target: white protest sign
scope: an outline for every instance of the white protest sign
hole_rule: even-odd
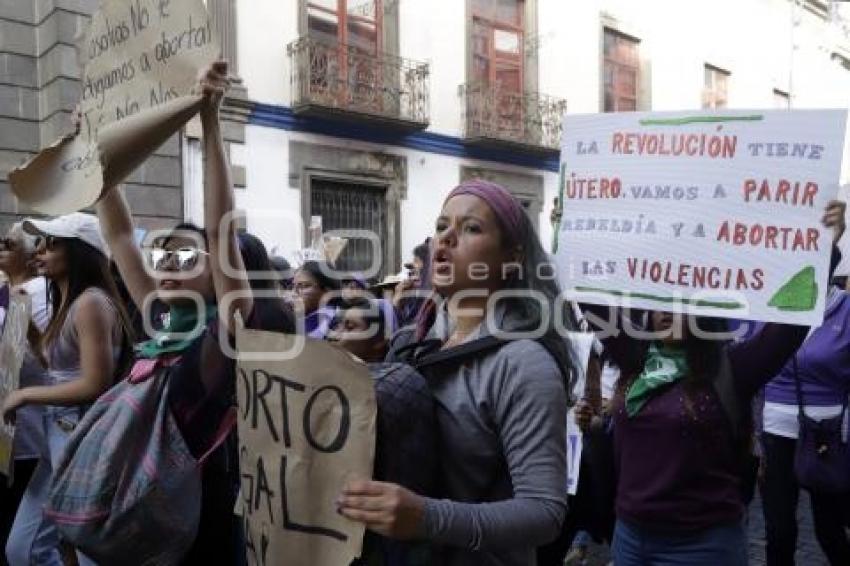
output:
[[[0,405],[2,405],[9,393],[19,388],[19,382],[20,370],[28,347],[27,336],[30,321],[31,305],[31,300],[29,296],[19,293],[12,293],[3,326],[2,338],[0,336]],[[13,463],[13,450],[15,426],[0,421],[0,472],[10,479]]]
[[[220,50],[208,15],[202,0],[101,0],[100,8],[92,17],[89,30],[80,48],[83,62],[81,111],[82,119],[80,134],[60,139],[25,165],[9,174],[14,193],[34,209],[45,214],[58,215],[82,209],[94,203],[104,191],[121,182],[154,151],[190,119],[200,108],[201,96],[193,93],[199,72],[215,60]]]
[[[294,352],[300,337],[239,328],[235,336],[240,357],[237,373],[237,394],[239,406],[238,433],[240,447],[241,493],[236,510],[244,520],[247,560],[250,565],[325,566],[346,565],[360,555],[364,530],[363,524],[350,521],[337,513],[336,500],[349,479],[371,479],[375,448],[376,402],[373,382],[367,367],[342,350],[326,342],[306,340],[302,351],[292,359],[281,359],[280,352]],[[278,361],[262,361],[264,352]]]
[[[572,299],[594,304],[625,304],[633,307],[722,317],[816,325],[823,317],[832,235],[820,223],[826,204],[837,196],[847,114],[845,110],[759,111],[715,111],[700,112],[567,115],[563,123],[561,198],[563,213],[558,230],[557,260],[562,282]]]
[[[569,332],[568,337],[571,352],[577,373],[577,378],[572,391],[573,399],[581,399],[584,394],[587,375],[587,369],[595,334],[580,332]],[[575,406],[568,411],[567,426],[567,460],[568,466],[567,491],[569,495],[575,495],[578,487],[580,465],[583,448],[583,434],[576,424],[575,417]]]

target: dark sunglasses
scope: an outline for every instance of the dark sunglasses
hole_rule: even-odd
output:
[[[206,251],[195,248],[182,248],[174,250],[169,250],[162,248],[153,248],[150,252],[150,258],[152,267],[156,270],[161,271],[172,265],[176,267],[179,271],[187,271],[192,269],[196,266],[201,255],[210,255]]]

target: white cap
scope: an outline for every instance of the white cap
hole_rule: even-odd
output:
[[[109,256],[108,248],[101,235],[99,221],[94,215],[77,212],[57,217],[51,220],[42,220],[28,219],[23,222],[24,230],[30,234],[42,236],[52,236],[60,238],[74,238],[80,240],[97,250],[105,256]]]
[[[388,275],[380,282],[373,286],[377,288],[389,286],[393,286],[397,285],[406,279],[405,272],[403,271],[398,274],[392,275]]]

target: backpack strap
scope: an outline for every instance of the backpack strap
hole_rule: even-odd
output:
[[[431,354],[439,350],[443,343],[438,339],[428,339],[418,342],[409,341],[400,345],[395,345],[387,359],[389,361],[398,361],[414,366],[418,364],[417,360],[426,355]]]
[[[426,371],[433,367],[449,365],[458,365],[480,354],[496,350],[507,344],[510,340],[489,335],[446,349],[439,349],[443,342],[437,339],[430,339],[419,342],[412,342],[412,331],[409,336],[394,341],[393,349],[387,359],[406,363],[412,366],[427,376]],[[541,339],[535,341],[546,349],[557,365],[562,375],[565,388],[569,391],[574,374],[571,366],[563,362],[547,340]]]
[[[220,423],[217,431],[210,446],[198,460],[199,466],[202,466],[217,449],[224,443],[236,424],[237,418],[237,409],[234,407],[230,407],[222,419]]]
[[[175,365],[180,361],[181,356],[165,356],[154,358],[140,358],[135,361],[126,380],[133,384],[138,384],[148,380],[153,376],[156,370],[162,367],[171,367]]]
[[[416,369],[421,371],[424,369],[440,365],[447,364],[457,365],[468,359],[469,359],[480,353],[497,349],[506,344],[506,340],[498,338],[494,336],[488,335],[453,347],[429,353],[414,360],[413,365]]]

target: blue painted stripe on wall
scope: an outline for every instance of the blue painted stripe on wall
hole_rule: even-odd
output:
[[[557,173],[559,169],[559,159],[558,155],[542,157],[517,151],[478,147],[465,144],[461,138],[424,131],[407,132],[397,130],[366,121],[359,123],[340,121],[317,117],[297,116],[290,107],[256,103],[253,107],[249,120],[250,124],[292,131],[306,132],[387,145],[392,145],[437,154],[491,161],[543,170]]]

